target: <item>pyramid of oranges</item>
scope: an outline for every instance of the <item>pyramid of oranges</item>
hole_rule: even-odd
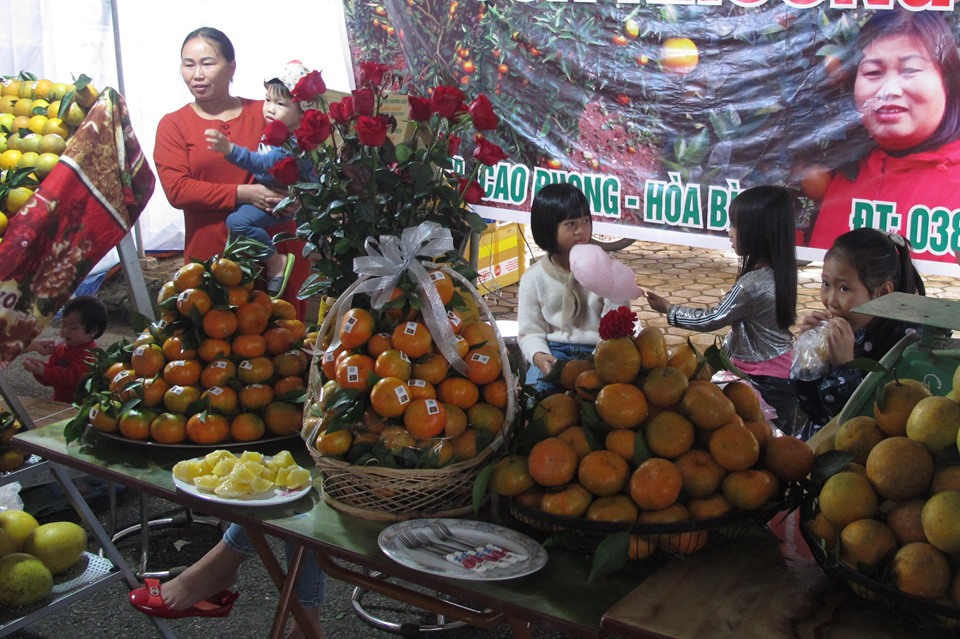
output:
[[[73,83],[63,83],[45,79],[38,79],[32,74],[22,71],[18,76],[0,81],[0,237],[5,232],[8,217],[13,216],[27,202],[44,179],[58,162],[67,145],[68,140],[83,121],[87,112],[97,99],[98,93],[87,76],[82,75]]]
[[[644,559],[659,550],[681,555],[701,549],[709,539],[708,521],[768,507],[777,500],[783,487],[808,475],[814,454],[803,442],[791,437],[776,437],[753,388],[739,380],[722,386],[710,381],[710,367],[688,341],[669,354],[663,333],[656,327],[646,327],[634,335],[635,314],[625,307],[604,315],[600,339],[592,359],[566,361],[557,379],[566,390],[546,397],[535,406],[525,429],[518,434],[516,454],[499,461],[492,472],[490,487],[495,493],[515,499],[526,508],[555,516],[626,525],[656,525],[703,521],[705,529],[662,536],[631,535],[630,557]]]
[[[303,431],[316,433],[307,440],[315,455],[341,459],[356,465],[381,465],[393,468],[436,468],[474,458],[501,434],[511,412],[513,390],[505,377],[498,334],[491,324],[482,320],[445,269],[431,271],[427,285],[436,289],[453,337],[444,349],[425,323],[421,306],[422,295],[411,281],[404,280],[394,289],[391,301],[378,310],[356,306],[333,319],[324,337],[326,346],[319,358],[321,389],[317,403],[306,410]],[[455,352],[464,362],[463,372],[457,370],[443,353]]]
[[[224,255],[182,266],[170,281],[163,284],[156,300],[163,317],[145,327],[132,344],[124,340],[101,353],[86,385],[92,392],[81,413],[95,429],[135,440],[149,440],[165,444],[187,443],[213,445],[231,441],[243,442],[298,433],[302,424],[302,407],[310,356],[301,348],[307,332],[293,305],[252,288],[258,268],[237,246],[229,246]]]

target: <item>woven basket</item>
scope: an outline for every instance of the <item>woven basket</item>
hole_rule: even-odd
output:
[[[490,309],[471,283],[452,269],[441,267],[460,286],[461,291],[472,296],[483,318],[494,327],[508,393],[503,426],[493,442],[473,458],[436,469],[396,469],[379,466],[358,466],[336,458],[323,456],[315,447],[316,436],[323,428],[319,403],[322,397],[322,381],[319,366],[312,366],[305,409],[305,427],[302,434],[320,472],[324,500],[336,509],[361,518],[382,521],[399,521],[413,518],[458,516],[471,512],[474,481],[482,468],[502,454],[517,413],[516,382],[510,366],[507,349]],[[334,304],[326,314],[319,335],[326,335],[335,328],[340,309],[356,288],[369,277],[360,277]]]

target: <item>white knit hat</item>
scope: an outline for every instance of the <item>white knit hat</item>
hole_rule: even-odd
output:
[[[292,93],[300,79],[309,74],[309,69],[298,60],[292,60],[285,65],[282,72],[277,75],[266,77],[264,81],[265,86],[272,82],[277,81],[281,83]]]

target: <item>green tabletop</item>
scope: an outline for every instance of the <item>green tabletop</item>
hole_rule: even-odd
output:
[[[453,579],[422,573],[400,565],[385,556],[379,549],[376,537],[390,524],[360,518],[340,512],[330,507],[315,490],[303,498],[287,504],[267,507],[247,507],[219,504],[176,491],[170,471],[176,462],[209,451],[184,448],[173,448],[123,442],[89,430],[82,439],[67,446],[63,438],[63,421],[20,434],[15,438],[16,446],[67,466],[185,505],[198,508],[225,519],[252,526],[267,534],[294,540],[329,557],[439,591],[459,599],[471,606],[488,608],[539,626],[582,637],[600,636],[600,622],[605,612],[637,586],[651,568],[621,571],[614,575],[588,583],[591,557],[556,548],[548,548],[548,564],[535,574],[505,581],[477,581]],[[267,455],[288,448],[302,466],[310,468],[318,485],[318,471],[300,439],[292,439],[254,447]]]

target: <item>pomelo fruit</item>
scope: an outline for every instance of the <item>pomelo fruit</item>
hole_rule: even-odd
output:
[[[87,534],[84,528],[72,522],[61,521],[41,525],[28,536],[23,545],[23,551],[40,559],[52,574],[57,574],[71,568],[80,558],[87,546]]]
[[[12,553],[0,558],[0,605],[11,607],[28,606],[46,597],[51,593],[53,586],[53,578],[51,573],[40,560],[26,553]]]
[[[30,514],[20,510],[8,510],[0,512],[0,528],[7,532],[13,540],[15,545],[15,551],[18,552],[22,549],[23,544],[26,539],[39,525],[36,519]]]

